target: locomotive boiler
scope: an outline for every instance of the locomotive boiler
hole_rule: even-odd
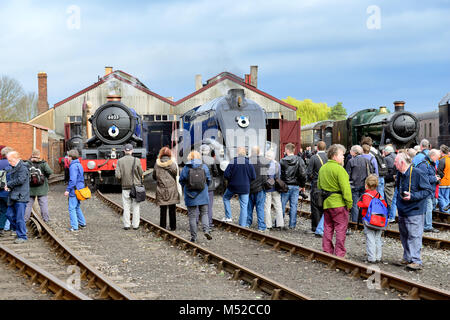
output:
[[[185,113],[181,118],[180,128],[183,128],[183,133],[179,143],[182,155],[185,156],[193,149],[198,150],[200,145],[205,144],[209,145],[215,152],[216,160],[220,165],[221,170],[224,171],[230,160],[236,156],[236,149],[240,146],[245,146],[247,150],[253,146],[258,145],[263,154],[266,147],[266,117],[264,109],[255,102],[245,97],[243,89],[230,89],[226,95],[216,98],[209,102]]]
[[[120,96],[112,95],[107,98],[108,102],[99,107],[94,114],[89,120],[92,126],[93,137],[86,141],[85,147],[82,150],[80,161],[83,167],[85,174],[94,187],[108,185],[119,185],[119,181],[115,178],[115,170],[118,159],[124,156],[124,145],[128,143],[133,144],[133,156],[140,159],[143,170],[146,171],[146,158],[147,152],[143,145],[143,140],[141,136],[142,128],[142,124],[140,118],[137,114],[134,109],[128,107],[120,101]]]

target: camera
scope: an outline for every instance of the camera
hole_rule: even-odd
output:
[[[300,191],[299,194],[303,199],[304,200],[308,199],[308,195],[306,194],[302,191]]]
[[[403,198],[407,197],[407,195],[406,191],[402,191],[401,195]]]

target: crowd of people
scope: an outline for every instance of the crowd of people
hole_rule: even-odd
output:
[[[269,150],[263,155],[258,146],[250,148],[248,157],[246,148],[242,146],[236,149],[236,156],[231,160],[223,174],[225,185],[223,196],[224,216],[223,221],[232,222],[231,198],[237,194],[240,208],[238,222],[241,227],[251,227],[255,211],[257,231],[296,229],[299,196],[304,195],[306,183],[310,182],[311,212],[311,227],[305,232],[322,238],[322,249],[327,253],[342,257],[346,255],[345,239],[351,233],[348,228],[349,221],[360,223],[371,216],[374,199],[386,214],[386,223],[398,223],[402,245],[404,249],[403,256],[399,263],[414,271],[422,268],[421,253],[423,232],[440,232],[432,226],[432,212],[436,205],[445,213],[450,209],[450,170],[449,147],[442,145],[439,150],[433,149],[425,138],[416,148],[396,151],[392,145],[386,145],[380,150],[373,148],[371,137],[364,137],[359,145],[354,145],[348,151],[343,145],[335,144],[327,147],[323,141],[319,141],[312,152],[310,148],[295,155],[295,144],[289,143],[283,148],[284,155],[278,163],[274,150]],[[176,231],[176,206],[183,198],[188,211],[191,241],[196,242],[199,220],[206,239],[212,240],[214,192],[222,182],[216,163],[213,149],[203,144],[198,151],[191,151],[181,171],[169,147],[164,147],[160,150],[152,175],[156,183],[156,203],[160,208],[160,226],[167,229],[167,211],[169,215],[168,225],[171,231]],[[43,220],[49,223],[48,200],[48,177],[53,173],[47,162],[41,159],[39,150],[34,150],[30,159],[26,161],[21,160],[18,152],[3,146],[0,162],[0,179],[2,186],[0,193],[0,237],[9,229],[17,236],[16,243],[27,242],[26,222],[30,216],[32,206],[37,198]],[[131,194],[132,189],[143,182],[143,171],[140,160],[132,156],[133,146],[128,144],[124,146],[125,156],[118,160],[114,175],[121,181],[123,206],[123,228],[138,230],[140,218],[139,203]],[[70,150],[65,161],[67,181],[66,192],[70,222],[70,231],[74,232],[87,226],[76,191],[85,188],[84,175],[77,150]],[[367,263],[379,263],[382,259],[381,229],[364,223],[366,239]],[[285,221],[286,211],[290,217]]]

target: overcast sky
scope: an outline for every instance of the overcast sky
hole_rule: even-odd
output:
[[[203,81],[223,71],[229,71],[241,77],[250,72],[250,65],[258,65],[258,88],[280,99],[291,96],[302,100],[306,98],[333,105],[340,100],[349,113],[367,107],[391,106],[394,100],[406,100],[406,109],[415,112],[436,110],[438,102],[450,89],[450,1],[304,0],[250,1],[197,0],[161,1],[10,1],[0,0],[0,75],[7,75],[19,80],[27,91],[37,91],[37,73],[44,70],[48,75],[48,98],[50,106],[96,82],[98,75],[102,76],[107,65],[134,75],[153,91],[163,96],[172,96],[177,100],[195,91],[195,74],[202,74]]]

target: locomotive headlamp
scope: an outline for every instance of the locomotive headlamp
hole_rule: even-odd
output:
[[[236,117],[236,122],[237,120],[238,124],[241,128],[245,128],[249,126],[250,123],[248,118],[247,116],[243,116],[241,115]]]
[[[88,169],[93,170],[96,166],[96,165],[95,161],[89,161],[87,164]]]
[[[112,126],[108,129],[108,133],[110,136],[114,138],[114,137],[118,136],[119,132],[119,129],[114,125]]]

